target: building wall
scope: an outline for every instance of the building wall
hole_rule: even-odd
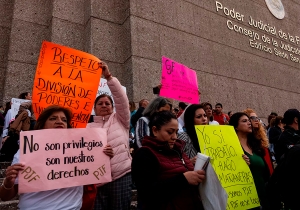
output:
[[[203,1],[193,0],[53,0],[0,0],[0,61],[0,101],[6,101],[22,92],[31,90],[40,47],[44,39],[91,53],[108,63],[113,75],[116,75],[127,89],[129,99],[137,102],[143,98],[151,99],[155,97],[152,93],[152,88],[160,83],[161,65],[161,59],[163,55],[192,68],[197,72],[199,87],[201,94],[201,101],[210,101],[213,105],[217,102],[223,103],[225,111],[240,111],[248,106],[255,109],[259,116],[265,117],[272,111],[276,111],[282,114],[286,109],[298,106],[300,100],[299,96],[300,92],[298,82],[300,78],[299,66],[300,62],[291,61],[290,53],[297,60],[300,56],[281,49],[281,42],[300,49],[300,44],[291,42],[288,33],[295,39],[300,35],[300,4],[296,1],[283,1],[286,15],[283,20],[276,19],[269,11],[264,0],[218,0],[218,6],[222,5],[224,9],[217,9],[215,0]],[[248,24],[250,16],[255,20],[259,20],[276,28],[276,35],[272,34],[253,27]],[[253,31],[256,39],[229,29],[234,25]],[[232,9],[244,16],[243,21],[225,14]],[[271,49],[272,53],[254,48],[255,42],[259,46],[264,46]],[[287,59],[275,55],[274,48],[287,54]],[[278,48],[272,44],[272,39],[278,42]],[[282,35],[281,30],[288,35],[286,40]],[[264,42],[267,36],[271,43]]]

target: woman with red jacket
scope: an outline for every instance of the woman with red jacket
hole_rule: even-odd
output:
[[[254,131],[253,133],[253,128],[249,116],[243,112],[239,112],[232,115],[228,124],[233,126],[235,130],[241,145],[248,160],[246,160],[250,168],[254,181],[260,202],[262,209],[269,209],[266,196],[266,191],[265,186],[271,175],[273,171],[273,167],[271,162],[271,158],[267,147],[263,143],[261,139],[256,138]]]
[[[150,119],[149,125],[150,131],[150,136],[146,136],[142,143],[142,147],[138,150],[134,156],[132,164],[132,175],[137,187],[138,194],[142,204],[142,209],[164,209],[162,210],[182,209],[197,210],[202,209],[202,204],[199,196],[198,185],[205,179],[205,173],[203,170],[193,171],[193,165],[189,159],[183,151],[183,141],[177,139],[178,123],[176,118],[170,111],[162,111],[154,114]]]

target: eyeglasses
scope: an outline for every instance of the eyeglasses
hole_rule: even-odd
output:
[[[260,121],[260,118],[259,118],[255,116],[251,116],[250,118],[249,116],[250,120],[256,121]]]

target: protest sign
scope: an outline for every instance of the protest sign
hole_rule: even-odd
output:
[[[210,157],[212,165],[220,181],[222,186],[226,191],[228,195],[227,210],[239,210],[250,209],[261,205],[260,204],[255,185],[250,169],[242,157],[243,151],[237,136],[232,126],[214,126],[195,126],[196,131],[200,147],[202,153]]]
[[[103,153],[103,149],[107,143],[107,130],[102,128],[82,128],[78,129],[45,129],[43,130],[20,132],[20,158],[19,162],[25,165],[24,171],[19,172],[19,193],[23,193],[43,191],[98,183],[106,183],[111,181],[110,157]]]
[[[107,84],[107,80],[103,78],[101,78],[100,81],[98,88],[97,94],[96,97],[98,97],[100,95],[104,94],[109,95],[112,99],[114,103],[114,100],[111,92]],[[122,86],[122,87],[126,94],[126,87]],[[95,115],[94,109],[92,109],[92,113],[90,114]],[[115,111],[115,107],[114,105],[114,109]]]
[[[43,41],[35,76],[32,99],[33,105],[33,110],[37,118],[43,109],[51,105],[60,105],[71,109],[73,113],[72,124],[73,128],[84,128],[89,120],[100,79],[103,70],[99,64],[100,60],[94,56],[84,52],[56,44],[49,42]]]
[[[11,112],[12,118],[16,118],[14,117],[18,114],[19,108],[21,104],[21,103],[31,101],[29,100],[14,98],[12,98],[11,102],[12,102],[11,108]]]
[[[166,57],[162,57],[162,73],[161,82],[162,86],[160,90],[160,94],[158,95],[165,97],[189,103],[199,103],[198,85],[196,72],[181,64]]]

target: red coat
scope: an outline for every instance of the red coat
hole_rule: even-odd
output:
[[[179,140],[175,144],[173,149],[170,149],[168,144],[151,137],[145,137],[142,143],[143,145],[135,154],[133,158],[132,169],[132,175],[137,187],[139,197],[142,204],[142,209],[153,209],[176,210],[188,209],[191,210],[201,210],[202,206],[199,195],[197,186],[190,185],[183,174],[188,171],[193,171],[193,166],[186,154],[182,151],[184,142]]]

